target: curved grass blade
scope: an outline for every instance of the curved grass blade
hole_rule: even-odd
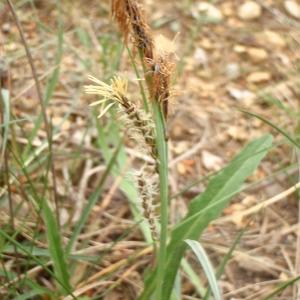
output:
[[[242,109],[238,109],[242,112],[250,116],[252,116],[262,121],[270,126],[285,137],[294,145],[298,148],[300,148],[300,144],[294,139],[284,130],[280,128],[270,121],[263,117],[257,114],[247,111],[246,111]]]
[[[298,276],[282,284],[270,294],[263,299],[264,300],[269,300],[276,299],[273,297],[278,296],[278,294],[282,292],[287,288],[295,283],[300,280],[300,276]]]
[[[220,278],[224,272],[225,267],[228,262],[231,258],[232,254],[236,248],[240,241],[242,237],[246,230],[246,228],[242,230],[241,230],[234,241],[229,250],[224,257],[221,262],[216,272],[216,278],[219,279],[221,279]],[[210,294],[210,289],[208,289],[205,296],[203,300],[209,300]]]
[[[201,299],[204,297],[206,290],[203,286],[198,275],[192,268],[186,259],[187,258],[183,258],[181,264],[181,266],[186,275],[191,283],[192,283],[196,291],[201,298]]]
[[[212,292],[214,296],[215,300],[222,300],[222,298],[215,274],[214,270],[206,253],[204,249],[201,244],[197,241],[191,240],[187,239],[189,240],[185,240],[185,241],[191,248],[195,254],[203,269],[209,284]]]

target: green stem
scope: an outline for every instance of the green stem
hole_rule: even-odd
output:
[[[156,295],[155,300],[162,300],[162,295],[163,283],[165,275],[166,259],[167,234],[168,224],[168,151],[165,133],[165,125],[164,118],[159,104],[156,100],[153,104],[154,117],[156,128],[156,141],[158,153],[159,163],[160,199],[160,210],[161,208],[160,219],[161,226],[160,235],[160,244],[157,261],[158,261],[157,274]]]
[[[147,99],[147,98],[143,84],[141,80],[143,80],[142,79],[139,73],[138,69],[131,52],[127,45],[126,47],[131,61],[132,66],[138,79],[138,82],[140,89],[143,100],[143,103],[142,103],[146,112],[150,111],[149,110]],[[143,61],[141,57],[141,61],[143,64]],[[144,66],[143,69],[144,71]]]

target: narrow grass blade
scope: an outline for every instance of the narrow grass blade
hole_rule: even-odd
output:
[[[175,228],[172,232],[171,239],[167,251],[166,273],[164,278],[163,293],[164,299],[169,299],[177,272],[182,258],[185,252],[187,246],[183,240],[190,239],[197,240],[208,224],[219,216],[230,200],[240,190],[242,185],[246,178],[252,174],[268,151],[272,144],[272,136],[267,135],[250,143],[234,158],[230,164],[226,167],[210,181],[205,192],[194,198],[189,207],[189,211],[187,215]],[[155,288],[155,271],[151,277],[146,283],[144,291],[140,298],[145,300],[150,298]]]
[[[35,296],[40,296],[47,297],[47,296],[51,299],[55,298],[54,297],[53,293],[49,290],[46,288],[41,286],[37,283],[29,279],[26,279],[26,284],[31,290],[20,295],[15,297],[14,300],[21,300],[34,299],[38,298]]]
[[[137,77],[139,86],[143,101],[143,106],[146,112],[150,111],[149,110],[146,93],[145,94],[145,89],[142,82],[143,79],[141,77],[139,73],[138,68],[136,64],[133,56],[131,52],[131,51],[127,45],[126,48],[128,52],[131,62],[131,64]]]
[[[58,279],[62,282],[64,287],[70,292],[71,288],[69,281],[69,276],[67,264],[64,251],[63,252],[62,242],[58,225],[55,218],[53,213],[48,205],[46,201],[44,201],[42,209],[44,222],[45,222],[47,239],[48,241],[49,250],[53,263],[55,273]],[[66,293],[65,288],[62,292]]]
[[[161,210],[160,219],[161,228],[160,231],[160,245],[158,255],[157,279],[156,288],[156,300],[165,299],[162,295],[163,284],[163,280],[165,275],[166,269],[166,254],[168,222],[168,201],[169,203],[168,194],[168,150],[165,133],[165,125],[163,115],[158,102],[154,102],[153,105],[156,133],[156,142],[158,154],[159,164],[159,178],[160,200],[160,212]]]
[[[222,275],[224,272],[225,267],[228,262],[231,258],[233,252],[236,248],[240,241],[246,229],[242,229],[244,230],[241,230],[234,241],[229,250],[226,254],[222,260],[220,265],[219,266],[216,273],[216,278],[219,279]],[[210,289],[208,289],[206,294],[204,298],[204,300],[209,300],[210,294]]]
[[[10,119],[10,112],[9,91],[5,89],[1,89],[0,92],[1,92],[0,99],[3,103],[3,126],[4,128],[3,133],[3,137],[0,161],[0,166],[2,160],[3,162],[5,150],[7,145],[9,133]]]
[[[281,134],[294,145],[298,148],[300,147],[300,144],[294,139],[284,130],[277,126],[273,123],[265,118],[257,114],[247,111],[240,109],[240,111],[250,116],[252,116],[262,121],[270,126],[274,129]]]
[[[211,289],[214,296],[215,300],[222,300],[222,298],[215,274],[214,270],[206,253],[202,246],[198,241],[190,240],[185,240],[185,241],[191,248],[195,254],[203,269]]]
[[[68,243],[66,250],[67,255],[69,255],[77,238],[86,222],[91,211],[95,204],[98,200],[101,194],[103,185],[111,171],[111,170],[115,163],[122,145],[122,141],[121,140],[112,157],[110,159],[106,169],[97,188],[97,190],[89,197],[88,202],[88,203],[82,213],[81,217],[75,226],[74,230]]]
[[[76,299],[76,298],[72,293],[69,287],[65,285],[63,281],[59,280],[61,279],[57,277],[55,273],[53,273],[51,269],[50,269],[39,259],[35,256],[30,253],[26,248],[24,248],[22,244],[21,244],[12,237],[10,236],[4,231],[0,229],[0,236],[7,240],[8,241],[12,244],[16,246],[18,250],[19,250],[25,254],[29,257],[39,265],[53,278],[54,278],[65,291],[68,294],[74,299]]]
[[[192,268],[191,266],[185,258],[183,258],[181,264],[181,266],[183,270],[186,274],[189,279],[189,281],[193,284],[196,291],[201,298],[203,298],[205,294],[206,289],[203,286],[198,275]]]
[[[278,294],[282,292],[287,288],[295,283],[300,280],[300,276],[298,276],[282,284],[277,288],[270,294],[264,298],[263,299],[263,300],[267,300],[278,299],[273,297],[278,296]]]
[[[36,290],[32,290],[32,291],[24,293],[24,294],[14,297],[14,300],[26,300],[35,299],[36,296],[44,295],[45,297],[45,293],[42,291]]]
[[[245,232],[246,229],[242,229],[244,230],[240,231],[236,238],[234,242],[231,246],[229,250],[224,257],[222,261],[217,270],[216,275],[217,279],[219,279],[222,275],[224,272],[225,267],[229,260],[230,260],[233,253],[240,241],[242,237]]]
[[[63,56],[63,50],[64,38],[63,25],[61,21],[61,14],[60,12],[59,17],[60,18],[59,23],[57,35],[57,50],[55,60],[55,65],[57,66],[52,73],[52,74],[47,84],[44,98],[43,100],[46,108],[55,90],[58,83],[59,83],[60,67],[60,63]],[[26,160],[29,154],[32,147],[32,143],[38,132],[44,120],[43,119],[42,113],[41,112],[35,123],[32,131],[29,138],[28,137],[28,142],[23,152],[23,159]]]

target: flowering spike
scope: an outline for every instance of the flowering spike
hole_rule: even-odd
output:
[[[148,222],[152,233],[153,239],[157,239],[156,216],[155,202],[157,194],[157,151],[155,145],[154,123],[152,119],[142,110],[136,107],[136,105],[129,100],[127,96],[128,81],[117,76],[111,79],[111,86],[91,76],[88,77],[97,85],[89,85],[85,86],[85,91],[89,94],[94,94],[102,97],[103,98],[91,104],[93,106],[100,104],[104,105],[100,111],[98,118],[100,118],[114,105],[118,105],[118,110],[128,130],[129,135],[136,143],[139,147],[141,151],[145,152],[153,158],[153,162],[146,162],[141,171],[135,176],[137,179],[137,189],[139,193],[141,205],[145,218]],[[111,101],[112,102],[104,106],[107,101]]]

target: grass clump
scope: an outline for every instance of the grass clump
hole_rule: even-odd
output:
[[[152,109],[146,121],[139,116],[145,114],[147,106],[136,109],[134,105],[130,105],[128,98],[119,94],[115,78],[109,87],[112,91],[109,95],[103,92],[97,93],[105,99],[98,101],[99,105],[111,99],[119,103],[123,109],[122,114],[128,119],[126,129],[133,128],[141,134],[136,140],[138,145],[143,140],[147,149],[150,145],[150,153],[155,163],[159,181],[153,184],[147,180],[148,176],[146,167],[136,175],[140,194],[140,201],[144,209],[144,216],[149,222],[154,242],[157,238],[157,233],[155,229],[155,222],[159,220],[151,217],[154,213],[153,204],[156,193],[149,192],[154,186],[159,188],[160,230],[160,240],[157,252],[157,265],[150,278],[146,281],[144,290],[140,299],[150,299],[154,293],[156,299],[170,299],[176,275],[186,248],[185,240],[198,239],[200,234],[213,219],[217,217],[233,195],[238,191],[241,184],[255,169],[270,147],[271,138],[267,136],[251,143],[222,173],[212,180],[206,193],[196,198],[192,201],[188,215],[171,231],[171,238],[167,249],[168,231],[168,208],[169,204],[168,187],[168,150],[165,129],[168,113],[168,107],[172,91],[171,84],[176,64],[176,57],[173,47],[164,47],[164,39],[160,38],[156,44],[143,12],[139,4],[133,0],[114,0],[112,4],[112,14],[118,24],[126,44],[132,39],[134,47],[134,52],[139,53],[140,61],[144,71],[144,77],[148,90],[148,103]],[[85,90],[89,93],[96,93],[97,88],[88,86]],[[102,112],[106,112],[115,103],[110,103]],[[155,127],[149,124],[150,119]],[[101,86],[105,86],[105,84],[98,82]]]
[[[47,143],[35,149],[34,142],[42,126],[42,115],[37,121],[28,139],[29,143],[19,156],[13,142],[7,144],[11,157],[6,156],[6,174],[5,179],[6,189],[1,195],[1,201],[11,202],[10,191],[16,190],[15,183],[23,196],[26,208],[37,218],[12,222],[11,231],[0,228],[0,255],[8,262],[12,256],[13,265],[11,274],[5,269],[8,264],[4,264],[3,271],[7,280],[0,288],[1,292],[24,299],[40,295],[53,299],[80,299],[84,294],[96,298],[103,297],[120,283],[125,275],[138,268],[141,259],[146,255],[152,254],[155,258],[152,265],[147,265],[148,271],[144,285],[138,297],[145,300],[153,299],[166,300],[181,297],[178,287],[181,263],[186,270],[190,267],[184,258],[188,243],[194,245],[208,225],[219,216],[232,197],[238,193],[247,177],[251,175],[267,153],[272,143],[272,137],[267,135],[251,142],[222,170],[212,177],[205,191],[191,200],[187,215],[174,226],[170,224],[169,215],[170,198],[169,191],[168,139],[166,133],[169,108],[174,94],[172,85],[177,59],[173,44],[161,36],[155,39],[140,3],[134,0],[112,0],[111,15],[117,23],[125,44],[132,59],[132,65],[140,80],[140,87],[146,86],[147,94],[142,88],[140,99],[133,99],[128,90],[128,79],[113,74],[112,79],[89,77],[92,84],[85,86],[85,93],[101,97],[91,105],[100,109],[97,121],[92,125],[96,127],[97,158],[80,160],[80,153],[75,158],[80,161],[78,169],[72,167],[77,179],[75,186],[79,189],[89,184],[91,175],[98,172],[99,152],[106,165],[105,170],[89,186],[90,194],[80,191],[84,201],[78,218],[74,224],[61,223],[62,211],[61,207],[60,190],[56,185],[56,176],[61,176],[67,181],[71,176],[65,168],[58,175],[54,162],[59,154],[53,155],[53,145],[56,150],[50,119],[48,126]],[[88,223],[89,216],[105,210],[112,198],[112,194],[119,188],[128,198],[134,223],[129,220],[125,231],[111,242],[95,241],[90,237],[99,230],[100,222],[97,217]],[[126,241],[121,240],[138,226],[139,226],[148,244],[131,241],[139,245],[128,255],[109,266],[105,258],[115,247],[121,254]],[[120,133],[120,127],[125,128],[125,133],[134,143],[135,151],[147,157],[141,164],[137,166],[129,179],[125,175],[128,165],[123,139]],[[45,113],[59,81],[59,68],[56,67],[45,94]],[[220,294],[210,265],[205,270],[207,277],[211,278],[213,295]],[[104,186],[110,174],[115,181],[106,196],[103,195]],[[107,212],[102,230],[110,226],[109,221],[119,218]],[[43,281],[39,281],[32,274],[35,266],[44,273]],[[95,140],[94,131],[89,145],[80,152],[86,156]],[[60,30],[59,37],[59,65],[64,37]],[[197,286],[197,290],[209,299],[210,292]],[[11,113],[7,107],[4,112],[6,118],[4,123],[9,123]],[[12,220],[20,207],[12,207],[10,219]],[[122,277],[116,271],[130,265]],[[102,286],[101,293],[93,296],[91,291]],[[189,273],[195,284],[198,279],[190,269]],[[208,260],[206,255],[201,255],[199,259],[201,263]],[[105,122],[99,119],[107,114],[111,117]],[[25,189],[20,179],[20,174],[25,177]],[[23,273],[15,267],[20,261]],[[8,166],[8,160],[14,161],[13,168]],[[34,233],[23,228],[35,228]],[[94,163],[98,165],[93,169],[88,167]],[[76,195],[77,190],[69,192]],[[46,171],[38,174],[39,169]],[[84,144],[85,136],[80,140]],[[58,205],[53,205],[55,198]],[[138,249],[142,243],[143,250]],[[140,76],[138,69],[143,70]],[[4,124],[6,129],[11,125]],[[117,65],[113,71],[117,73]]]

